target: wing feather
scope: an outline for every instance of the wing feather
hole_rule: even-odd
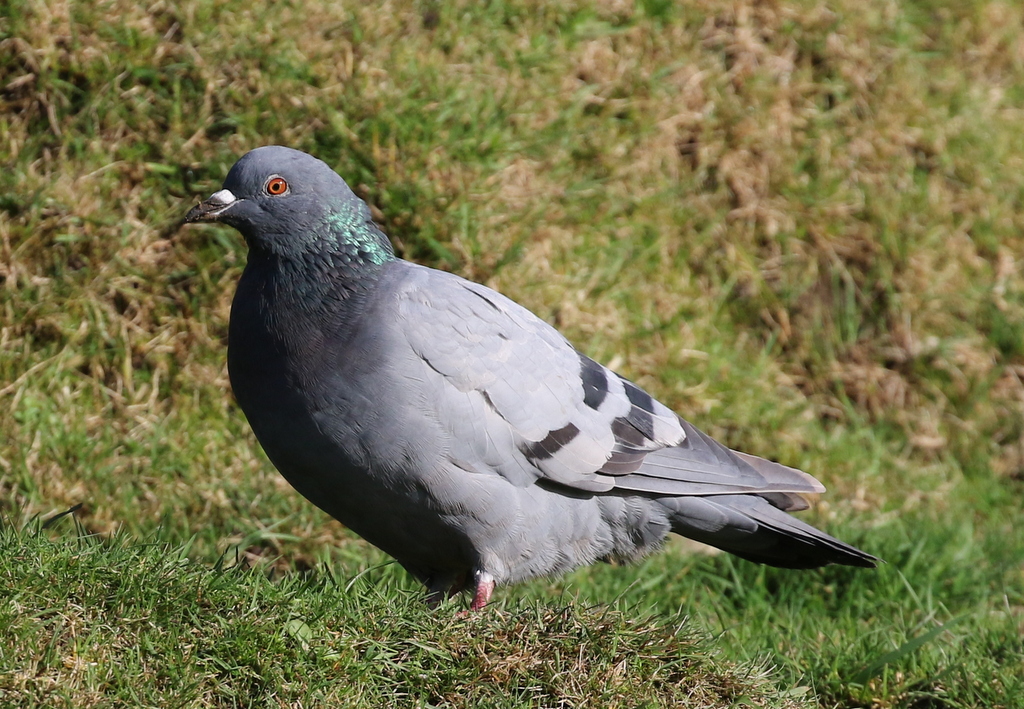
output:
[[[399,296],[399,309],[409,346],[424,370],[408,376],[434,379],[433,396],[454,402],[438,411],[449,434],[450,455],[462,468],[495,471],[520,486],[544,480],[586,492],[626,491],[661,496],[681,496],[764,493],[764,499],[781,508],[795,509],[804,503],[798,494],[824,491],[816,480],[802,471],[728,449],[684,420],[633,383],[577,352],[555,329],[519,305],[492,290],[453,275],[414,266]]]

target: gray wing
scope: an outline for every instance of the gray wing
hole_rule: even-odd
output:
[[[471,472],[495,471],[521,487],[541,481],[589,492],[627,491],[664,496],[758,493],[780,509],[803,509],[807,504],[796,493],[823,492],[823,486],[804,472],[727,449],[676,415],[636,385],[577,352],[554,328],[521,306],[490,289],[449,274],[413,266],[398,295],[399,318],[413,355],[423,364],[416,385],[428,392],[439,423],[449,432],[448,453],[451,462]]]

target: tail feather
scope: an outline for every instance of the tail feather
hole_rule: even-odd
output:
[[[876,565],[876,558],[822,532],[776,508],[768,501],[757,495],[714,495],[716,496],[658,498],[669,511],[674,532],[721,549],[748,560],[784,568],[814,568],[833,563],[870,568]]]
[[[787,512],[807,510],[810,506],[807,500],[799,494],[787,492],[765,492],[758,495],[770,502],[774,507]]]
[[[788,483],[792,485],[803,484],[790,491],[820,493],[826,492],[823,484],[811,475],[801,470],[787,466],[739,451],[733,450],[731,452],[752,467],[770,483],[777,484]]]

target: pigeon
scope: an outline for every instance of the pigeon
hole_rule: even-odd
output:
[[[221,189],[187,213],[186,222],[219,222],[240,231],[248,247],[247,262],[234,294],[229,323],[228,369],[234,395],[271,462],[302,496],[390,556],[425,586],[432,606],[464,591],[472,592],[471,610],[485,607],[496,586],[560,573],[598,561],[630,561],[658,548],[670,531],[754,562],[799,570],[833,564],[873,568],[877,559],[787,514],[809,507],[803,495],[825,491],[815,478],[797,469],[727,448],[686,421],[635,384],[579,352],[550,324],[491,288],[398,258],[367,206],[326,162],[282,145],[249,151],[232,166]]]

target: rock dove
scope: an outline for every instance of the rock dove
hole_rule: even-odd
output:
[[[242,232],[249,255],[232,304],[227,365],[234,394],[271,462],[304,497],[390,555],[427,587],[429,603],[470,589],[473,610],[485,606],[495,586],[563,572],[599,560],[632,560],[657,548],[671,531],[752,561],[786,568],[811,568],[833,563],[873,568],[877,559],[786,514],[808,507],[801,494],[825,491],[816,479],[796,469],[726,448],[675,414],[635,384],[580,353],[547,322],[490,288],[400,259],[364,204],[328,165],[306,153],[270,145],[246,153],[231,169],[221,189],[187,213],[186,222],[222,222]]]

